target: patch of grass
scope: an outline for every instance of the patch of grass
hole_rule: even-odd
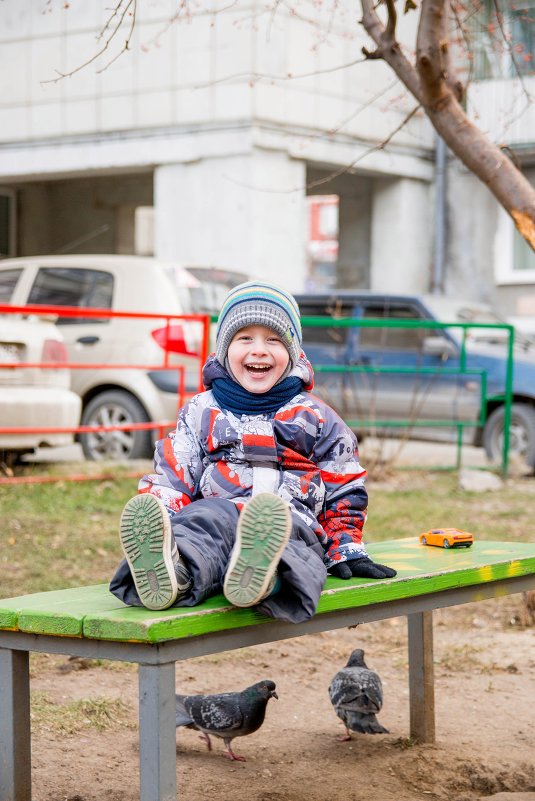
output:
[[[444,669],[451,673],[462,672],[468,671],[473,673],[477,672],[479,673],[484,672],[485,667],[477,655],[481,653],[483,649],[478,647],[466,645],[451,647],[439,658],[434,661]]]
[[[418,744],[410,738],[405,738],[399,737],[391,742],[388,746],[403,750],[407,750],[413,748]]]
[[[56,703],[45,693],[36,692],[31,694],[31,721],[32,731],[57,733],[69,735],[77,734],[88,729],[95,729],[100,732],[107,730],[132,729],[137,726],[132,719],[132,710],[121,700],[102,697],[97,697],[90,699],[82,699],[65,704]]]
[[[122,556],[118,536],[118,521],[125,502],[136,492],[137,484],[136,480],[123,478],[116,481],[61,482],[54,484],[0,486],[0,517],[3,522],[2,548],[0,552],[1,597],[23,594],[74,586],[108,582]]]

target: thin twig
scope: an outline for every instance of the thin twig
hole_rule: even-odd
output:
[[[211,87],[214,85],[244,78],[255,83],[263,80],[278,81],[288,81],[317,76],[318,75],[331,73],[346,69],[365,62],[365,58],[357,59],[347,63],[323,69],[319,69],[306,73],[295,74],[289,73],[285,75],[274,75],[263,73],[247,72],[235,73],[231,75],[194,85],[193,89],[201,89]]]
[[[98,59],[108,48],[121,26],[128,12],[130,6],[134,5],[133,18],[133,23],[130,29],[129,36],[130,38],[135,23],[137,0],[127,0],[127,4],[121,15],[117,24],[102,47],[90,58],[69,72],[63,73],[56,69],[58,77],[42,81],[40,84],[55,83],[65,78],[70,77],[83,69]],[[116,15],[124,0],[120,0],[113,12],[108,19],[100,35],[108,28],[112,18]],[[120,55],[128,49],[129,42],[128,38],[119,54]],[[117,56],[110,63],[116,60]]]
[[[401,81],[397,77],[396,78],[379,92],[378,92],[362,105],[357,108],[357,110],[353,112],[341,122],[337,124],[335,128],[328,129],[328,134],[331,135],[338,132],[359,115],[363,111],[367,108],[372,105],[391,89],[395,87]]]
[[[266,35],[266,41],[269,42],[271,38],[271,30],[273,26],[276,14],[280,5],[282,4],[282,0],[275,0],[270,10],[269,19]]]
[[[96,38],[99,40],[103,38],[105,33],[111,25],[111,23],[114,18],[118,13],[124,1],[125,0],[119,0],[112,12],[109,16],[105,23],[103,27]]]
[[[468,54],[472,48],[472,44],[470,40],[471,35],[461,19],[457,10],[454,0],[450,4],[450,9],[453,14],[457,26],[460,31]],[[473,71],[474,67],[473,60],[469,60],[469,65],[468,76],[465,87],[465,93],[468,84],[471,80],[473,76]]]
[[[531,103],[533,99],[527,88],[513,49],[507,38],[507,35],[503,23],[503,18],[501,9],[497,0],[493,0],[498,26],[500,30],[506,50],[509,54],[525,95],[529,102]]]
[[[310,189],[328,182],[352,170],[356,164],[375,151],[379,151],[385,148],[396,134],[405,126],[421,107],[421,104],[417,104],[405,117],[401,123],[390,133],[386,139],[370,148],[348,165],[332,173],[327,177],[307,183],[305,188]],[[303,191],[303,186],[298,186],[284,190],[263,188],[256,186],[225,176],[229,181],[238,186],[251,190],[272,194],[290,194],[299,191]]]
[[[168,18],[159,30],[149,39],[144,42],[144,47],[147,48],[159,42],[159,39],[175,24],[181,19],[191,20],[193,15],[191,11],[188,7],[188,0],[178,0],[180,6],[178,10]],[[205,10],[198,15],[210,16],[216,13],[221,14],[230,10],[238,4],[240,0],[232,0],[227,5],[222,7],[216,11],[212,10],[211,11]]]
[[[352,170],[356,164],[372,153],[378,151],[383,150],[397,133],[405,126],[421,107],[419,102],[405,117],[400,124],[390,133],[386,139],[370,148],[358,157],[350,164],[332,173],[326,177],[307,184],[305,188],[310,189],[328,182]]]
[[[100,74],[106,70],[112,64],[125,52],[129,50],[130,41],[134,31],[136,20],[137,4],[137,0],[133,0],[134,8],[132,14],[130,28],[129,32],[122,49],[108,62],[101,69],[97,70],[97,74]]]

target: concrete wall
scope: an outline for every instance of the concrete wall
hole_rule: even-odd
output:
[[[249,155],[204,160],[187,164],[166,165],[156,169],[155,184],[156,227],[155,238],[155,254],[162,258],[176,258],[185,262],[215,265],[244,272],[254,277],[271,278],[292,290],[302,289],[305,279],[305,234],[306,210],[304,190],[305,182],[305,163],[289,159],[285,153],[255,151]]]
[[[214,14],[201,5],[192,5],[178,15],[176,0],[153,0],[137,4],[135,29],[129,34],[130,17],[102,55],[96,58],[109,33],[97,39],[113,6],[103,0],[83,3],[56,3],[8,2],[0,4],[0,141],[7,142],[189,125],[212,125],[253,119],[295,127],[376,141],[387,136],[416,103],[394,83],[390,70],[378,61],[363,62],[359,54],[367,39],[358,22],[361,12],[359,0],[343,0],[334,7],[324,3],[307,4],[305,14],[294,14],[282,4],[264,4],[257,0],[239,0],[235,3],[213,2]],[[396,135],[396,144],[412,148],[430,146],[430,130],[422,114]],[[414,43],[415,14],[400,20],[401,36]],[[129,36],[129,52],[120,53]],[[71,74],[69,78],[57,80],[61,74]]]
[[[422,181],[406,178],[396,180],[378,179],[374,185],[372,215],[370,288],[382,291],[403,292],[428,292],[430,287],[431,261],[432,255],[431,246],[432,214],[429,185]]]
[[[135,253],[134,213],[137,206],[151,206],[153,201],[152,175],[108,177],[23,183],[17,189],[18,221],[18,255],[41,255],[51,253]]]
[[[450,158],[448,165],[448,247],[445,289],[447,294],[490,303],[506,317],[522,314],[528,297],[532,298],[531,308],[535,308],[535,270],[514,273],[513,223],[483,183],[454,158]]]
[[[381,223],[371,218],[389,204],[375,202],[382,178],[404,187],[426,185],[433,177],[431,128],[421,111],[383,148],[382,143],[416,105],[380,61],[364,62],[359,54],[366,38],[359,24],[360,0],[344,0],[334,5],[308,3],[305,14],[295,14],[281,4],[265,5],[258,0],[216,1],[210,13],[202,6],[187,6],[178,17],[176,0],[140,2],[127,53],[119,53],[129,32],[129,18],[104,53],[97,55],[107,38],[96,39],[114,7],[104,0],[89,3],[0,3],[0,183],[19,192],[19,254],[58,251],[134,252],[134,208],[154,202],[147,176],[155,174],[155,254],[159,256],[220,265],[282,280],[290,289],[303,289],[306,277],[305,218],[308,167],[340,174],[340,234],[339,285],[369,285],[374,275],[407,269],[406,289],[420,290],[429,244],[418,235],[429,227],[406,213],[400,226],[388,221],[390,251],[398,256],[395,263],[381,245]],[[399,18],[400,35],[413,46],[415,15]],[[407,236],[418,243],[418,258],[404,243]],[[135,173],[145,173],[142,192],[135,189]],[[416,191],[416,210],[428,214]]]

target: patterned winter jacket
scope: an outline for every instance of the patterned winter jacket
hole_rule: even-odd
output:
[[[226,498],[241,506],[251,495],[261,491],[273,491],[289,503],[293,511],[314,530],[324,549],[326,566],[367,555],[362,540],[362,530],[366,519],[367,495],[364,485],[366,473],[359,462],[356,436],[329,406],[306,390],[298,394],[273,414],[238,416],[219,407],[209,389],[192,398],[179,412],[176,430],[157,443],[155,454],[155,472],[141,478],[139,492],[148,492],[160,498],[171,512],[176,512],[198,498]],[[300,376],[307,390],[313,387],[313,369],[303,355],[291,374]],[[225,369],[211,356],[203,369],[204,385],[209,388],[213,379],[220,376]]]

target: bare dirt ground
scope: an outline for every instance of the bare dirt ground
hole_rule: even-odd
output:
[[[534,732],[535,688],[535,628],[519,626],[520,596],[434,612],[437,744],[417,745],[409,742],[409,723],[406,620],[402,618],[250,648],[176,664],[176,690],[189,693],[236,690],[263,678],[275,680],[279,699],[269,702],[265,724],[253,735],[233,741],[234,750],[248,761],[231,762],[223,757],[219,740],[210,754],[194,730],[179,729],[176,735],[177,796],[185,801],[414,801],[424,799],[470,801],[501,792],[535,791]],[[130,801],[138,798],[137,673],[132,665],[70,661],[63,657],[36,656],[32,662],[32,689],[34,693],[33,801]],[[353,735],[352,742],[338,742],[343,729],[330,704],[326,687],[354,647],[364,647],[368,664],[382,676],[385,700],[379,719],[391,732],[383,735]],[[71,721],[67,713],[76,699],[93,699],[94,705],[77,711]],[[104,708],[104,730],[95,729],[96,710]]]

